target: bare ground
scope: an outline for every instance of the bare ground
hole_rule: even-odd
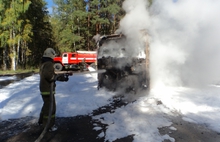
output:
[[[201,124],[197,124],[189,122],[183,120],[181,116],[176,116],[178,117],[174,117],[170,118],[173,123],[172,126],[178,130],[176,130],[170,129],[170,125],[169,127],[164,127],[159,129],[160,134],[167,134],[175,139],[175,142],[220,142],[220,133],[214,131],[209,129],[207,126]],[[169,142],[171,141],[167,140],[163,142]]]
[[[54,132],[47,132],[43,138],[41,142],[105,142],[104,137],[98,137],[99,134],[104,131],[105,133],[107,125],[100,122],[92,119],[92,116],[98,115],[104,113],[113,111],[117,108],[128,104],[116,98],[113,102],[94,111],[90,115],[86,115],[73,117],[60,117],[56,118],[56,125],[58,126],[58,130]],[[178,130],[173,130],[168,127],[159,128],[159,132],[163,135],[167,134],[174,138],[176,142],[220,142],[220,134],[207,128],[205,125],[200,125],[188,122],[182,120],[181,116],[169,118],[173,123],[172,126]],[[13,119],[5,121],[0,121],[0,142],[34,142],[39,136],[43,130],[43,128],[32,123],[32,122],[38,118],[28,117],[24,117],[26,118]],[[114,142],[132,142],[134,134],[123,138],[115,140]],[[102,129],[97,131],[93,130],[94,126],[102,127]],[[170,142],[170,140],[166,140],[163,142]]]

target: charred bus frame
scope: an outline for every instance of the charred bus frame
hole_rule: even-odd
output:
[[[145,58],[126,56],[121,56],[119,52],[121,52],[126,53],[128,49],[122,45],[126,41],[126,37],[124,35],[120,34],[116,34],[114,35],[109,35],[100,37],[100,39],[98,42],[97,47],[98,45],[97,52],[97,70],[104,69],[107,71],[103,73],[98,73],[98,89],[103,87],[109,89],[107,90],[116,91],[132,92],[136,93],[140,90],[149,88],[149,66],[148,61],[145,60],[150,58],[145,56]],[[116,47],[112,50],[117,50],[113,52],[118,55],[115,55],[111,53],[114,51],[110,51],[112,47],[113,46],[118,46],[119,48]],[[146,56],[146,51],[144,51],[144,52]]]

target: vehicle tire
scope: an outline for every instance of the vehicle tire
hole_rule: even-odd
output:
[[[58,63],[55,63],[54,66],[55,71],[62,71],[63,69],[63,68],[62,64]]]
[[[95,63],[91,63],[89,66],[95,69],[96,71],[97,69],[97,65],[96,67]]]

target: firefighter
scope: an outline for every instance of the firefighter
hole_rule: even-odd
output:
[[[40,115],[38,122],[39,125],[43,125],[45,127],[47,123],[47,121],[49,114],[51,100],[50,97],[50,93],[52,82],[54,82],[53,92],[52,93],[53,101],[53,105],[51,118],[48,129],[50,131],[55,131],[57,130],[57,126],[55,124],[55,120],[56,106],[54,94],[55,94],[55,87],[56,75],[54,69],[54,65],[53,58],[54,58],[56,54],[54,50],[51,48],[47,48],[44,52],[42,59],[40,70],[40,82],[39,87],[43,102],[43,105],[41,110]]]

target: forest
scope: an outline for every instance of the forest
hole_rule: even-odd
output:
[[[104,35],[113,34],[119,25],[120,19],[122,19],[125,14],[122,8],[123,0],[54,0],[55,6],[51,15],[46,6],[46,2],[43,0],[0,0],[0,66],[1,70],[13,70],[33,68],[38,68],[40,64],[43,52],[46,48],[51,47],[59,54],[65,51],[73,52],[79,50],[92,51],[96,50],[96,44],[93,38],[96,34]]]

